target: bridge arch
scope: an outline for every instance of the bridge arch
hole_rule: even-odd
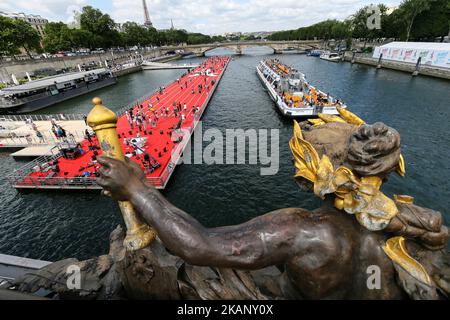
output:
[[[203,56],[208,52],[217,49],[228,49],[235,52],[238,56],[244,54],[244,50],[251,48],[268,48],[274,52],[272,53],[276,53],[280,52],[277,49],[270,45],[258,44],[245,45],[228,44],[224,44],[220,45],[212,46],[208,48],[203,48],[202,52],[199,54]]]
[[[219,48],[228,48],[232,50],[238,54],[243,54],[243,50],[247,48],[254,47],[262,47],[260,46],[268,47],[272,49],[274,53],[280,53],[284,50],[291,48],[302,50],[313,49],[318,47],[322,44],[320,40],[297,40],[295,41],[244,41],[208,44],[186,45],[166,47],[163,47],[159,49],[162,52],[166,52],[170,50],[181,50],[179,49],[190,51],[195,54],[199,56],[204,56],[208,52],[214,49]]]

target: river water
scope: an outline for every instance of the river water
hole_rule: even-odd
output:
[[[292,135],[292,121],[281,117],[255,74],[255,67],[271,50],[262,48],[246,50],[243,56],[237,57],[231,62],[203,118],[203,129],[216,128],[220,130],[239,128],[246,129],[280,129],[280,170],[275,176],[260,176],[261,165],[182,165],[177,168],[164,193],[173,203],[191,214],[206,226],[216,226],[239,223],[272,210],[287,207],[301,207],[312,209],[320,205],[320,201],[312,195],[300,191],[293,180],[293,170],[288,142]],[[347,103],[350,109],[369,123],[381,121],[398,130],[402,138],[402,152],[406,160],[406,178],[400,178],[394,175],[383,188],[386,194],[408,194],[414,196],[417,204],[427,206],[444,213],[447,226],[450,222],[450,82],[424,77],[412,78],[409,74],[346,63],[337,64],[299,55],[279,55],[282,61],[304,72],[312,84]],[[10,158],[8,153],[0,153],[0,253],[53,261],[68,257],[84,259],[107,252],[110,232],[122,221],[117,205],[111,200],[100,196],[98,192],[19,192],[11,188],[3,177],[23,164]],[[146,71],[119,78],[119,84],[93,93],[103,98],[105,105],[115,110],[139,97],[175,80],[184,71],[178,70]],[[46,109],[41,113],[88,113],[93,95],[86,95]],[[196,63],[201,59],[189,59],[177,63]],[[216,50],[215,54],[227,53]]]

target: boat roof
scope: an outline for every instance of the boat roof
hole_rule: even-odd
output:
[[[306,80],[306,78],[305,74],[296,69],[291,68],[286,65],[278,60],[278,62],[277,63],[282,65],[290,70],[290,75],[294,74],[298,74]],[[273,59],[266,59],[261,61],[262,62],[268,67],[266,63],[268,61],[273,61]],[[278,73],[269,68],[269,70],[270,70],[279,76],[281,76]]]
[[[66,73],[61,75],[51,76],[25,83],[25,84],[9,87],[0,90],[0,94],[11,94],[25,92],[47,87],[55,84],[56,83],[62,83],[85,77],[90,74],[100,74],[108,71],[104,68],[98,68],[100,69],[89,70],[91,71],[78,72]]]

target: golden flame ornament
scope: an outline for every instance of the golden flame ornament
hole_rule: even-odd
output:
[[[115,113],[102,105],[102,100],[99,98],[93,98],[94,107],[89,114],[87,118],[87,123],[95,132],[104,155],[124,162],[125,159],[118,137],[116,126],[118,119]],[[124,242],[125,249],[132,251],[144,248],[150,244],[155,239],[156,235],[155,231],[142,222],[131,203],[127,201],[119,201],[119,206],[123,216],[127,229],[127,233]]]

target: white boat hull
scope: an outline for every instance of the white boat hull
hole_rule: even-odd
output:
[[[320,59],[332,62],[340,62],[341,59],[339,58],[323,58],[321,57]]]
[[[326,53],[321,55],[320,54],[320,59],[332,62],[339,62],[341,61],[341,57],[335,54],[330,54]]]

